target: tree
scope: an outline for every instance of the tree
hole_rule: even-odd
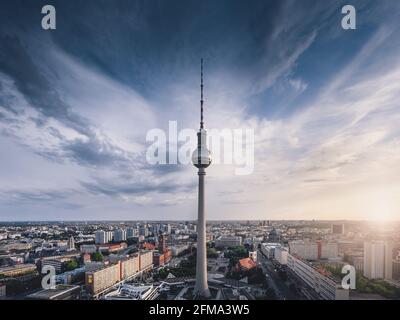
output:
[[[65,268],[68,271],[74,270],[74,269],[78,268],[78,264],[76,260],[71,260],[67,262]]]
[[[99,261],[99,262],[103,261],[103,257],[104,258],[102,254],[98,252],[94,252],[96,253],[92,253],[91,256],[91,260],[94,261]]]
[[[207,248],[207,257],[210,258],[216,258],[218,257],[218,253],[216,249],[212,248]]]

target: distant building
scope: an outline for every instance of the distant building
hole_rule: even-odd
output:
[[[317,260],[318,258],[318,246],[316,241],[306,240],[296,240],[294,241],[289,241],[289,250],[290,254],[299,256],[307,260]]]
[[[72,235],[68,240],[67,246],[68,250],[75,250],[75,243],[74,238]]]
[[[318,259],[336,259],[338,256],[338,243],[333,241],[317,241],[318,255]]]
[[[93,244],[91,245],[81,245],[80,248],[81,253],[87,254],[91,254],[97,252],[97,248],[95,244],[94,246]]]
[[[392,276],[394,280],[400,280],[400,251],[393,261],[393,270]]]
[[[99,230],[95,232],[95,243],[98,244],[104,244],[108,242],[106,236],[106,232],[102,230]]]
[[[1,283],[0,284],[0,299],[2,299],[6,297],[6,285]]]
[[[57,285],[55,289],[44,289],[29,295],[25,298],[32,300],[75,300],[79,299],[80,293],[80,286],[76,285]]]
[[[392,279],[393,257],[393,247],[391,243],[382,241],[364,241],[364,276],[370,279],[385,279],[390,280]]]
[[[36,265],[32,264],[24,264],[20,265],[16,265],[11,267],[4,267],[0,268],[0,275],[7,277],[12,277],[25,275],[26,274],[35,272],[37,270]]]
[[[265,257],[269,259],[273,259],[274,257],[274,252],[276,247],[280,247],[281,246],[280,243],[262,243],[260,247],[261,247],[261,252]]]
[[[148,233],[148,229],[147,226],[141,226],[139,229],[139,235],[142,236],[147,237],[149,232]]]
[[[186,250],[190,249],[189,248],[189,245],[185,244],[181,244],[183,245],[175,245],[170,247],[171,253],[173,257],[177,256]]]
[[[127,237],[127,233],[126,230],[122,229],[118,229],[114,231],[114,240],[115,242],[119,242],[126,241]]]
[[[91,262],[91,254],[87,253],[84,253],[82,256],[83,263],[86,264]]]
[[[344,234],[344,224],[332,224],[331,227],[331,233],[334,234]]]
[[[280,236],[278,232],[277,232],[275,228],[274,227],[268,235],[268,242],[275,243],[280,242]]]
[[[274,253],[274,258],[279,264],[283,265],[287,265],[287,258],[289,253],[287,248],[286,248],[282,246],[279,246],[275,248]]]
[[[257,262],[257,251],[250,251],[249,254],[249,258],[255,262]]]
[[[112,244],[108,244],[98,245],[98,251],[101,252],[109,252],[107,253],[115,252],[120,250],[125,249],[127,248],[127,244],[124,242],[120,242],[122,243]]]
[[[147,242],[145,242],[142,244],[142,248],[146,250],[155,250],[156,248],[154,244]]]
[[[63,271],[63,268],[64,264],[70,261],[75,259],[75,257],[69,256],[62,256],[58,257],[50,257],[42,258],[41,261],[41,268],[43,268],[45,266],[50,266],[54,267],[56,272],[59,273]]]
[[[126,233],[127,239],[131,238],[138,237],[139,233],[139,230],[136,228],[128,228]]]
[[[290,254],[294,254],[299,256],[307,260],[332,259],[338,259],[338,243],[334,241],[329,241],[319,240],[315,241],[306,239],[307,240],[301,240],[289,241],[289,250]]]
[[[166,244],[166,239],[165,235],[161,234],[160,234],[158,238],[158,249],[160,253],[164,253],[167,249]]]
[[[240,246],[242,243],[242,238],[238,236],[222,236],[215,240],[215,247],[220,248],[232,247],[236,246]]]

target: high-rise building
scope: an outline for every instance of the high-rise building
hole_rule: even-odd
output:
[[[131,238],[136,237],[139,235],[138,229],[136,228],[128,228],[127,231],[127,238]]]
[[[400,280],[400,251],[397,247],[396,252],[394,255],[393,264],[392,276],[394,280]]]
[[[197,250],[196,273],[196,282],[194,290],[195,297],[210,297],[210,292],[208,288],[207,275],[206,239],[206,226],[205,207],[204,182],[206,173],[205,169],[211,164],[211,155],[207,147],[207,133],[204,128],[203,115],[203,59],[201,59],[201,82],[200,86],[201,90],[200,109],[200,128],[197,134],[198,142],[197,148],[193,153],[192,160],[195,167],[198,168],[199,185],[198,194],[198,209],[197,232]]]
[[[289,250],[290,254],[298,255],[304,259],[309,260],[317,260],[318,258],[318,246],[316,241],[306,240],[297,240],[293,241],[289,241]]]
[[[390,242],[378,241],[364,241],[364,276],[371,279],[392,279],[393,259],[393,247]]]
[[[95,243],[98,244],[104,244],[108,242],[107,240],[106,242],[106,232],[102,230],[98,230],[97,232],[96,230],[95,237]]]
[[[158,250],[160,253],[164,253],[166,250],[166,239],[165,235],[161,234],[160,234],[158,238]]]
[[[145,226],[141,226],[139,229],[139,235],[142,236],[147,237],[148,235],[148,230],[147,226],[143,225]]]
[[[75,243],[74,238],[72,235],[68,240],[68,245],[67,243],[68,250],[75,250]]]
[[[127,237],[127,233],[126,230],[122,229],[118,229],[114,231],[114,240],[115,242],[119,242],[126,241]]]

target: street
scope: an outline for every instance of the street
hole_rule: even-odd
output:
[[[266,275],[269,286],[273,289],[278,300],[297,300],[299,299],[298,295],[290,290],[289,286],[278,274],[278,270],[274,266],[272,262],[268,259],[259,251],[257,255],[260,263],[261,268]]]

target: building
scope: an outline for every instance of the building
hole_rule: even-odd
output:
[[[97,252],[97,248],[96,245],[81,245],[80,248],[80,252],[84,254],[91,254]]]
[[[126,279],[139,272],[140,270],[139,257],[138,255],[134,255],[121,261],[121,279]]]
[[[75,243],[74,238],[72,235],[68,240],[67,245],[67,249],[70,250],[70,251],[75,250]]]
[[[276,243],[280,242],[280,236],[278,232],[277,232],[275,228],[273,228],[268,235],[268,242],[272,243]]]
[[[114,244],[108,244],[98,245],[98,251],[101,252],[106,252],[110,253],[112,252],[116,252],[120,250],[125,249],[127,248],[127,244],[124,242],[120,243]]]
[[[29,295],[25,298],[32,300],[75,300],[79,299],[80,295],[80,286],[76,285],[67,285],[59,284],[61,285],[57,285],[55,289],[44,289]]]
[[[0,284],[0,299],[2,299],[6,297],[6,285],[1,283]]]
[[[147,226],[143,225],[145,226],[141,226],[139,229],[139,236],[148,237],[149,233]]]
[[[155,248],[156,248],[154,244],[148,242],[144,242],[141,247],[146,250],[155,250]]]
[[[121,281],[121,269],[120,262],[116,263],[107,267],[96,270],[86,272],[85,277],[85,282],[87,291],[92,294],[95,295],[111,287],[117,283]]]
[[[171,260],[171,251],[167,250],[163,253],[157,252],[153,252],[153,264],[156,266],[161,266],[167,263]]]
[[[333,223],[331,226],[331,233],[334,234],[343,235],[344,233],[344,224],[340,223],[342,224],[337,224]]]
[[[255,262],[257,262],[257,251],[249,251],[249,258]]]
[[[287,265],[287,258],[289,253],[287,248],[286,248],[282,246],[277,246],[274,251],[274,258],[279,264],[283,265]]]
[[[181,244],[183,245],[179,245],[171,246],[170,248],[172,256],[176,257],[183,253],[184,251],[189,249],[190,247],[190,246],[186,244]]]
[[[337,259],[338,257],[338,243],[333,241],[317,241],[318,259]]]
[[[153,255],[152,251],[142,251],[139,256],[140,257],[139,262],[141,272],[142,271],[152,266],[153,262]]]
[[[238,236],[221,236],[215,240],[215,247],[220,248],[224,248],[238,246],[242,245],[242,238]]]
[[[238,261],[237,268],[242,271],[248,271],[256,267],[257,265],[255,261],[254,261],[250,258],[243,258]]]
[[[318,258],[318,246],[316,241],[306,240],[296,240],[294,241],[289,241],[289,252],[290,254],[299,256],[307,260],[317,260]]]
[[[288,254],[287,257],[287,264],[288,268],[303,284],[307,289],[302,291],[311,299],[332,300],[349,300],[349,290],[342,289],[341,281],[331,276],[330,273],[321,268],[315,266],[309,262],[296,255]]]
[[[307,240],[301,240],[289,241],[289,250],[290,254],[294,254],[299,256],[307,260],[332,259],[338,259],[338,243],[334,241],[329,241],[319,240],[315,241],[306,239]]]
[[[273,259],[274,257],[274,252],[276,247],[280,247],[282,245],[279,243],[262,243],[260,247],[260,250],[263,255],[267,258],[269,259]]]
[[[106,232],[102,230],[99,230],[95,232],[95,243],[98,244],[104,244],[108,242],[106,237]]]
[[[153,263],[156,267],[164,265],[165,261],[165,257],[163,253],[155,252],[153,254]]]
[[[167,249],[166,244],[166,239],[165,235],[161,234],[160,236],[159,234],[158,241],[158,250],[160,253],[164,253]]]
[[[17,265],[10,267],[6,267],[0,268],[0,275],[6,277],[13,277],[20,276],[31,273],[36,272],[37,269],[35,264],[21,264],[21,265]]]
[[[83,253],[85,254],[82,254],[82,260],[84,264],[90,263],[91,261],[91,254],[87,253]]]
[[[393,263],[393,247],[391,243],[382,241],[364,241],[364,276],[370,279],[385,279],[389,280],[392,279]]]
[[[397,259],[393,260],[393,273],[392,275],[393,279],[399,281],[400,279],[400,259]]]
[[[75,257],[69,256],[60,256],[58,257],[52,257],[42,258],[41,261],[41,268],[43,268],[45,266],[50,266],[54,267],[55,271],[58,273],[62,272],[64,264],[70,261],[75,259]]]
[[[114,240],[115,242],[119,242],[126,241],[127,237],[127,233],[126,230],[122,229],[118,229],[114,231]]]
[[[139,230],[136,228],[128,228],[126,233],[127,239],[137,237],[139,236]]]

